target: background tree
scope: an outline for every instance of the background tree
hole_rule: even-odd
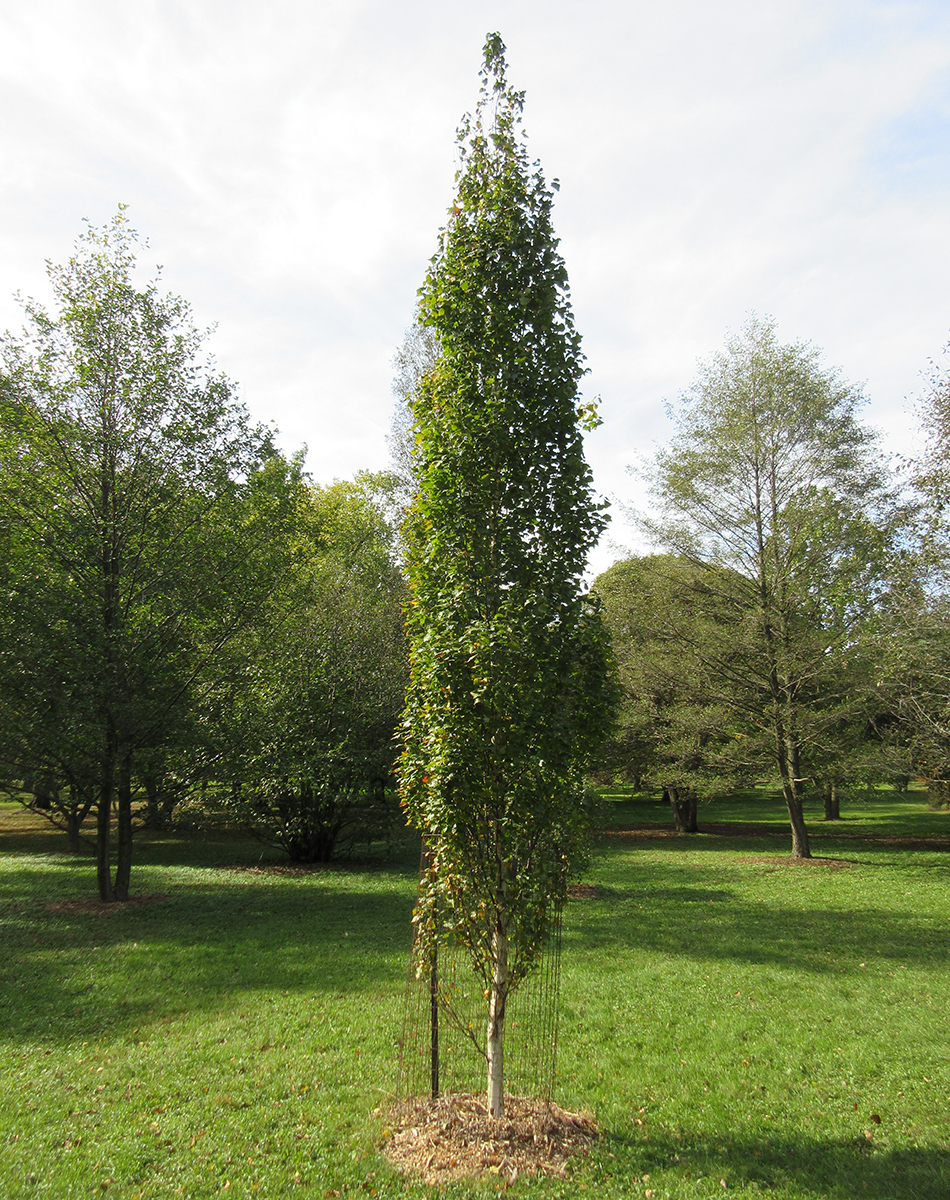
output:
[[[52,314],[32,301],[25,304],[28,327],[21,338],[5,337],[0,477],[5,605],[0,663],[1,704],[12,729],[13,757],[27,766],[54,764],[71,786],[93,789],[97,814],[97,876],[101,899],[128,898],[136,756],[153,756],[175,738],[176,722],[195,688],[203,685],[222,646],[250,622],[274,583],[272,548],[292,514],[295,469],[276,455],[267,431],[252,427],[228,380],[198,360],[202,339],[183,300],[160,295],[154,280],[139,290],[133,280],[137,239],[122,210],[105,229],[87,228],[67,265],[48,267],[56,308]],[[112,804],[118,813],[115,876],[111,873]]]
[[[389,468],[379,472],[359,472],[356,480],[381,509],[392,531],[394,552],[401,563],[406,555],[404,525],[416,488],[414,459],[415,447],[415,434],[411,400],[423,377],[435,366],[439,355],[437,337],[433,328],[415,321],[407,331],[402,345],[392,361],[395,371],[392,388],[395,403],[387,442],[390,455]]]
[[[660,789],[672,808],[674,821],[679,832],[696,832],[698,801],[728,792],[742,773],[745,763],[740,751],[748,745],[749,726],[736,705],[723,672],[709,669],[712,658],[725,658],[729,644],[742,629],[728,606],[717,603],[722,596],[717,572],[676,556],[656,555],[619,561],[594,581],[593,590],[601,601],[604,620],[610,632],[621,699],[614,732],[599,754],[597,762],[617,777]]]
[[[568,297],[567,276],[551,226],[552,193],[537,165],[530,164],[519,133],[523,96],[507,85],[503,42],[496,33],[486,40],[479,105],[459,130],[456,198],[420,295],[420,321],[435,332],[441,356],[412,395],[417,493],[408,521],[410,672],[400,776],[403,805],[431,848],[417,917],[422,931],[450,930],[469,953],[487,996],[488,1110],[502,1116],[505,1015],[508,996],[539,958],[551,906],[564,896],[566,865],[584,816],[581,768],[607,721],[610,701],[603,630],[597,612],[579,585],[587,554],[605,524],[583,454],[577,395],[583,360]]]
[[[950,370],[932,365],[926,391],[917,409],[925,441],[920,460],[908,466],[917,501],[917,542],[904,561],[895,582],[892,601],[881,624],[876,657],[880,687],[890,699],[899,724],[887,728],[886,737],[908,756],[905,769],[926,777],[934,804],[950,804],[950,503]]]
[[[280,847],[296,862],[327,862],[343,847],[388,834],[393,812],[389,805],[394,780],[395,736],[405,698],[407,656],[403,614],[405,586],[393,561],[390,533],[382,515],[357,485],[338,482],[327,488],[311,487],[302,494],[286,584],[270,606],[270,618],[235,649],[234,685],[221,748],[219,778],[232,785],[226,810],[249,825],[261,840]]]
[[[828,715],[842,692],[841,662],[887,585],[887,545],[893,525],[885,472],[875,451],[873,434],[855,418],[862,394],[819,365],[817,350],[803,344],[780,345],[772,322],[753,319],[709,362],[679,403],[676,438],[655,456],[654,491],[662,516],[643,522],[656,541],[679,555],[730,569],[722,578],[738,611],[749,614],[748,652],[719,665],[762,732],[768,735],[791,824],[793,856],[811,856],[802,807],[803,784],[812,770],[810,754],[829,728]]]

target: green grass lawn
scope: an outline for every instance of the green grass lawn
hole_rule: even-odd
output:
[[[527,1197],[806,1197],[943,1200],[950,1196],[950,815],[929,811],[919,796],[883,791],[845,808],[840,826],[812,821],[814,863],[791,863],[780,807],[771,793],[751,792],[700,810],[700,822],[716,832],[674,838],[666,811],[653,801],[612,794],[585,878],[594,897],[570,902],[565,917],[557,1101],[595,1114],[605,1137],[568,1180],[520,1178],[512,1190]],[[426,1188],[395,1175],[380,1150],[385,1111],[394,1089],[417,860],[409,843],[390,862],[300,876],[249,871],[261,849],[224,836],[192,843],[170,835],[137,843],[132,892],[161,899],[139,906],[86,912],[72,902],[94,895],[93,863],[61,853],[64,836],[25,828],[18,809],[0,807],[0,1197],[207,1197],[491,1195],[499,1179]]]

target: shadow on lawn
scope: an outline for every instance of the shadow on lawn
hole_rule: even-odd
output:
[[[220,881],[182,886],[178,875],[163,900],[143,906],[110,906],[94,911],[65,911],[45,905],[37,895],[37,873],[25,869],[4,871],[4,894],[0,904],[5,954],[0,965],[0,1024],[8,1037],[67,1040],[118,1032],[188,1011],[226,1011],[246,990],[325,995],[399,990],[405,982],[415,881],[380,873],[362,887],[346,876],[260,877],[221,871]],[[141,890],[162,891],[164,872],[143,872]],[[50,900],[60,901],[64,892],[61,876]],[[55,869],[70,875],[69,859]],[[88,863],[79,863],[81,875],[88,875]]]
[[[692,1137],[684,1132],[681,1140],[651,1134],[650,1142],[608,1131],[604,1145],[637,1172],[675,1171],[678,1178],[696,1180],[701,1176],[726,1183],[727,1187],[750,1186],[764,1191],[781,1188],[835,1200],[943,1200],[950,1194],[950,1150],[909,1148],[891,1149],[876,1146],[862,1134],[852,1140],[814,1141],[803,1136],[784,1138],[778,1133],[772,1137]]]
[[[637,868],[639,887],[598,886],[597,899],[569,902],[564,924],[564,943],[573,953],[602,952],[607,946],[624,946],[667,954],[680,954],[702,960],[737,961],[840,975],[853,971],[857,960],[889,960],[893,965],[926,966],[950,960],[950,927],[904,912],[862,905],[849,908],[837,905],[809,909],[781,905],[777,896],[766,903],[747,897],[728,885],[736,879],[734,859],[728,869],[717,874],[714,887],[696,885],[711,880],[708,868],[651,861]],[[768,864],[756,864],[760,875],[771,872]],[[823,869],[806,866],[789,870]]]

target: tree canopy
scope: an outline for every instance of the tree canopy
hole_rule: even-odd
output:
[[[137,755],[156,753],[175,739],[189,698],[205,682],[220,648],[250,621],[274,582],[271,548],[291,514],[294,470],[276,454],[269,431],[252,425],[229,380],[199,358],[203,339],[182,299],[160,294],[155,279],[140,287],[135,282],[137,238],[121,208],[109,226],[85,230],[68,264],[48,267],[56,309],[25,302],[27,327],[22,337],[4,339],[0,452],[4,606],[0,671],[9,770],[51,770],[80,793],[93,796],[98,814],[98,883],[101,899],[127,899],[130,872],[133,762]],[[112,803],[118,811],[118,854],[114,879],[109,865]]]
[[[855,652],[855,634],[888,588],[889,542],[897,518],[872,432],[856,419],[863,395],[820,364],[817,350],[802,343],[781,345],[772,322],[754,319],[704,366],[676,410],[677,433],[671,443],[657,452],[653,483],[662,515],[643,524],[658,543],[694,561],[729,568],[721,581],[749,622],[745,652],[713,664],[732,683],[735,701],[771,740],[773,760],[789,812],[795,857],[811,855],[801,801],[803,784],[820,757],[821,739],[844,699],[845,663]]]

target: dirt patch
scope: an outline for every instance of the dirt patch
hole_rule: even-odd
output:
[[[599,898],[600,894],[599,890],[593,885],[587,883],[577,882],[573,882],[568,885],[567,892],[568,899],[576,900],[581,899],[595,899]]]
[[[236,873],[256,875],[303,876],[318,873],[364,871],[380,868],[383,864],[377,859],[346,859],[327,863],[295,864],[271,864],[243,865],[219,864],[216,869],[224,870]]]
[[[594,831],[597,836],[609,838],[667,839],[683,836],[678,833],[675,828],[663,826],[641,826],[619,829],[602,829]]]
[[[45,911],[54,912],[107,914],[114,913],[162,902],[169,898],[167,894],[147,894],[132,897],[125,902],[104,902],[96,898],[89,898],[47,903],[38,906]]]
[[[566,1111],[547,1101],[525,1098],[507,1098],[505,1118],[491,1119],[482,1100],[469,1095],[448,1095],[435,1100],[407,1101],[393,1110],[385,1153],[401,1173],[419,1178],[431,1185],[469,1177],[495,1177],[506,1186],[514,1184],[520,1175],[555,1174],[565,1178],[569,1159],[578,1154],[586,1155],[600,1133],[590,1117]]]
[[[741,863],[768,864],[772,866],[805,866],[824,867],[835,870],[853,867],[858,864],[850,860],[828,858],[817,856],[810,858],[794,858],[790,855],[776,856],[766,856],[743,856]]]

